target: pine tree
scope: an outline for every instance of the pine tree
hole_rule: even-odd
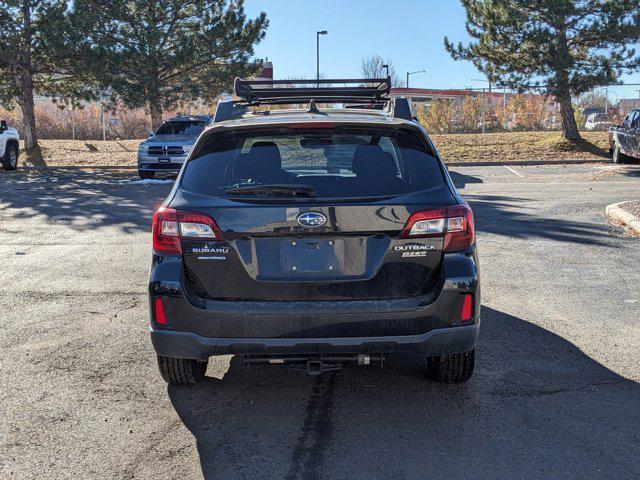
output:
[[[145,107],[149,111],[152,125],[160,124],[164,110],[182,102],[211,99],[230,87],[235,76],[246,76],[256,71],[260,64],[252,58],[254,45],[263,39],[268,22],[263,12],[254,19],[247,20],[241,0],[75,0],[74,5],[74,17],[80,31],[84,32],[86,40],[80,44],[76,53],[79,65],[94,76],[105,90],[131,108]]]
[[[34,110],[34,94],[38,93],[69,98],[89,98],[91,93],[87,83],[70,72],[69,63],[66,53],[67,34],[70,30],[67,20],[67,2],[63,0],[0,0],[0,102],[11,109],[16,103],[22,111],[23,116],[25,148],[32,151],[38,147],[35,115]]]
[[[597,86],[616,82],[622,73],[632,71],[640,67],[640,57],[630,45],[640,40],[640,0],[461,0],[467,15],[466,28],[473,40],[466,46],[461,43],[455,45],[445,37],[445,47],[455,60],[470,60],[483,74],[491,73],[500,85],[517,88],[523,85],[545,85],[548,93],[555,96],[560,105],[563,136],[572,141],[580,140],[571,101],[572,95],[579,95]]]

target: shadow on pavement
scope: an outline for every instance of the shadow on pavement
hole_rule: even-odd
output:
[[[254,367],[246,370],[240,357],[233,357],[222,379],[209,378],[198,387],[168,387],[168,393],[175,410],[196,439],[203,474],[206,479],[265,478],[307,479],[328,478],[371,479],[480,478],[638,478],[640,445],[640,385],[614,373],[581,352],[575,345],[547,330],[507,314],[483,306],[483,325],[478,347],[478,358],[475,376],[464,385],[441,385],[425,380],[423,359],[411,356],[392,356],[383,370],[357,366],[315,378],[276,367]]]
[[[132,183],[140,181],[136,172],[124,171],[85,170],[69,173],[60,171],[25,173],[0,178],[0,203],[5,213],[5,218],[22,220],[42,215],[46,216],[49,221],[64,224],[78,231],[109,226],[116,226],[126,233],[141,231],[150,231],[153,212],[170,191],[171,184],[151,184],[147,185]]]
[[[78,230],[107,226],[117,226],[126,232],[139,231],[148,231],[153,211],[169,192],[171,185],[144,185],[132,183],[139,180],[134,172],[120,172],[95,170],[70,173],[48,173],[13,175],[0,177],[0,202],[4,208],[15,208],[19,211],[8,213],[10,217],[24,219],[44,214],[51,221],[62,222]],[[482,195],[464,194],[465,198],[473,208],[477,230],[517,238],[543,238],[565,242],[598,245],[609,245],[609,228],[602,224],[577,222],[563,216],[556,218],[542,218],[527,206],[527,199],[496,195]],[[483,183],[480,178],[451,171],[452,178],[459,188],[470,183]]]
[[[462,189],[468,184],[483,183],[483,179],[471,175],[463,174],[457,171],[449,170],[449,174],[457,190],[458,189]]]
[[[640,178],[640,165],[627,165],[624,169],[620,171],[621,174],[625,176],[637,178]],[[640,160],[636,162],[636,163],[640,163]]]
[[[474,214],[476,231],[491,233],[519,239],[540,238],[563,242],[593,245],[611,246],[610,237],[610,228],[602,223],[591,223],[574,221],[564,215],[553,218],[545,218],[535,214],[531,208],[527,206],[528,199],[497,195],[483,195],[465,194],[464,198],[470,205]]]

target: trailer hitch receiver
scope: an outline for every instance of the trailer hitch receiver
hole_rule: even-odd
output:
[[[359,365],[363,366],[370,365],[377,365],[382,369],[385,357],[381,354],[355,354],[351,355],[284,355],[280,356],[262,355],[252,355],[244,357],[246,366],[257,365],[285,365],[292,369],[305,372],[310,375],[317,376],[329,371],[333,371],[341,369],[343,364]]]
[[[330,371],[337,370],[341,369],[342,364],[335,364],[323,362],[322,360],[309,360],[306,364],[306,369],[308,374],[314,376],[320,375],[325,372]]]

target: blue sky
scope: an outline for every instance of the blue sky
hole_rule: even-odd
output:
[[[463,88],[468,86],[481,88],[487,84],[472,80],[482,78],[470,62],[455,62],[444,49],[443,38],[446,34],[453,41],[468,41],[465,29],[465,11],[458,0],[398,0],[394,1],[366,0],[245,0],[245,9],[248,15],[255,16],[261,11],[266,11],[270,24],[265,40],[256,47],[256,56],[273,61],[275,78],[297,77],[314,78],[316,69],[316,30],[328,30],[328,35],[320,38],[320,69],[326,78],[359,77],[362,58],[376,53],[392,61],[397,73],[404,82],[406,72],[426,69],[428,73],[411,76],[410,86],[430,88]],[[640,82],[640,74],[624,77],[625,81]]]

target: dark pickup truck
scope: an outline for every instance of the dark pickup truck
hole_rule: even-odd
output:
[[[610,127],[609,132],[609,138],[610,152],[614,163],[622,163],[628,160],[635,159],[640,159],[640,109],[636,109],[631,111],[624,119],[620,125]]]

